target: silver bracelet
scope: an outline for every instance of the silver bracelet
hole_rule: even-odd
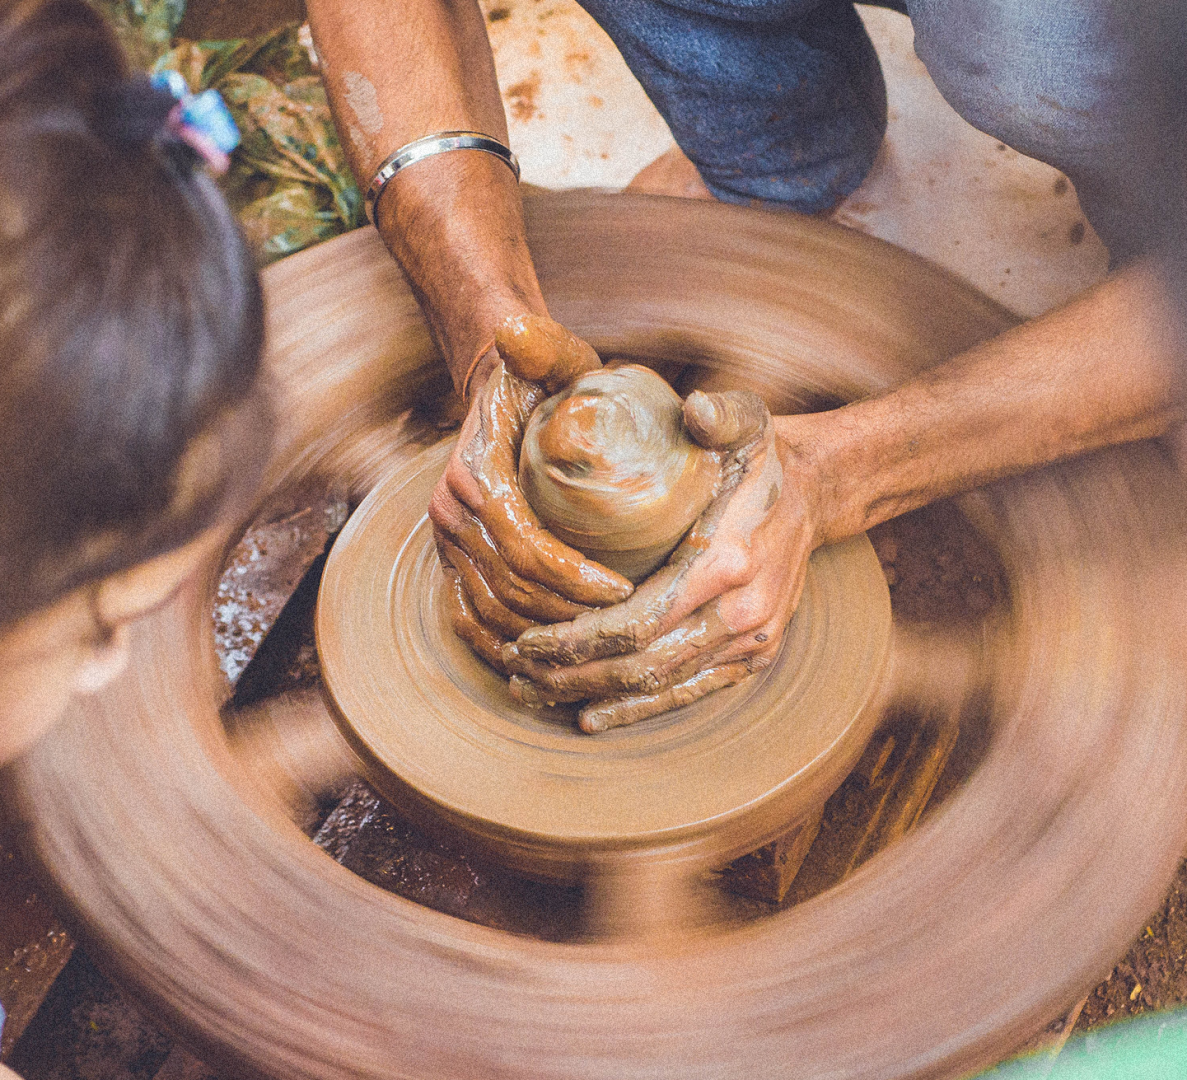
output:
[[[495,139],[482,133],[469,131],[446,131],[420,138],[401,147],[385,159],[377,171],[365,195],[366,218],[375,225],[375,208],[386,186],[400,170],[434,155],[455,150],[476,150],[494,155],[506,163],[519,181],[520,166],[514,153],[506,146]]]

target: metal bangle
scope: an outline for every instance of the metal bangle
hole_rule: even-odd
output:
[[[400,170],[434,155],[455,150],[475,150],[491,154],[505,162],[519,181],[520,166],[514,153],[505,145],[493,138],[479,132],[465,131],[446,131],[420,138],[399,148],[381,164],[366,192],[365,203],[367,217],[371,224],[375,225],[375,208],[386,186]]]

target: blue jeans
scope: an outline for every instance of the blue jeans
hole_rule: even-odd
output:
[[[874,51],[850,0],[580,0],[614,41],[715,196],[730,202],[760,201],[807,213],[829,209],[861,183],[880,145],[886,126],[885,89]],[[1069,174],[1090,220],[1116,254],[1142,246],[1159,198],[1178,168],[1166,152],[1184,126],[1183,30],[1174,0],[904,0],[915,29],[917,52],[948,102],[971,124],[1015,148]]]

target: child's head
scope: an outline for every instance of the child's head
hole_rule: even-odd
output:
[[[263,330],[259,280],[226,206],[189,148],[164,134],[168,103],[127,76],[110,32],[83,0],[0,0],[0,701],[0,763],[57,713],[75,686],[94,685],[115,666],[119,625],[165,596],[189,568],[215,520],[242,507],[258,476],[267,428],[256,384]]]

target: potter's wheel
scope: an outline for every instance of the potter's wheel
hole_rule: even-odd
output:
[[[775,663],[740,684],[641,724],[593,736],[576,731],[574,709],[531,710],[512,700],[505,680],[473,655],[452,629],[426,507],[454,444],[447,440],[407,461],[371,492],[339,536],[327,565],[318,604],[317,635],[323,678],[337,706],[343,732],[368,763],[372,780],[401,805],[423,803],[493,848],[500,859],[534,875],[575,881],[619,852],[668,852],[691,868],[719,866],[786,831],[824,803],[858,758],[878,716],[871,702],[880,686],[890,643],[890,597],[877,558],[865,536],[821,549],[812,557],[802,602]]]
[[[991,721],[991,742],[976,773],[913,833],[872,858],[837,888],[759,921],[653,947],[649,938],[609,933],[589,943],[552,943],[475,926],[375,888],[328,857],[293,823],[292,807],[377,764],[350,749],[319,692],[287,694],[243,713],[227,709],[210,627],[220,563],[132,631],[132,668],[1,777],[0,797],[92,955],[216,1066],[279,1079],[515,1077],[522,1080],[815,1077],[875,1079],[964,1075],[997,1059],[1062,1015],[1110,968],[1161,898],[1187,842],[1187,673],[1181,612],[1187,611],[1187,525],[1176,474],[1155,448],[1136,445],[993,485],[960,501],[960,508],[1002,559],[1009,610],[966,645],[943,638],[915,651],[896,627],[885,686],[936,709],[969,672]],[[1009,326],[1011,317],[958,281],[893,247],[826,223],[708,203],[572,193],[532,200],[528,235],[552,314],[604,354],[651,362],[682,359],[762,390],[775,411],[807,408],[884,389]],[[440,368],[409,288],[374,233],[364,229],[275,264],[264,273],[278,436],[261,500],[298,482],[344,483],[359,501],[420,455],[398,417]]]

